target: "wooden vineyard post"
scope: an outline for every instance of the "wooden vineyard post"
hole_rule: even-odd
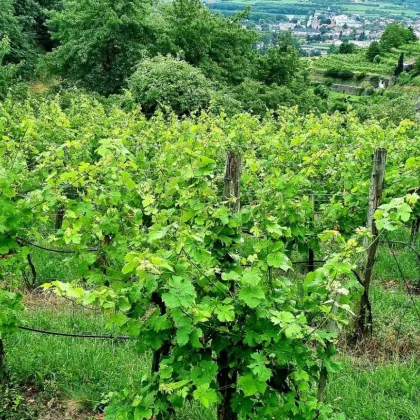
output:
[[[308,272],[312,272],[315,271],[315,253],[311,245],[309,245],[308,254],[308,267],[307,265]],[[312,204],[313,214],[310,220],[310,226],[312,231],[312,227],[313,228],[315,220],[315,209],[316,211],[315,204],[315,197],[313,193],[312,195]]]
[[[410,242],[412,245],[412,246],[416,247],[417,245],[419,235],[420,227],[420,217],[416,217],[416,219],[412,222],[412,226],[411,233]]]
[[[224,188],[223,199],[224,201],[233,200],[233,203],[231,207],[233,212],[238,212],[240,209],[240,190],[241,168],[241,157],[239,154],[232,152],[228,152],[226,163],[226,169],[224,181]]]
[[[65,213],[65,209],[62,207],[60,207],[57,211],[56,215],[55,226],[55,230],[60,230],[63,224]]]
[[[372,241],[366,237],[364,244],[366,251],[365,257],[362,262],[360,269],[360,280],[364,289],[363,295],[357,303],[355,309],[356,316],[355,329],[355,336],[356,340],[365,337],[371,328],[372,319],[371,318],[371,311],[369,297],[369,291],[377,250],[379,245],[378,236],[378,231],[375,223],[374,214],[380,205],[382,197],[385,175],[385,169],[387,153],[386,149],[380,148],[375,151],[373,159],[373,168],[371,178],[367,216],[367,227],[373,236]]]
[[[220,351],[217,360],[218,368],[218,372],[217,376],[218,386],[222,396],[221,402],[217,405],[217,416],[218,420],[238,420],[238,415],[232,410],[232,400],[236,392],[237,374],[236,370],[230,367],[230,355],[228,350],[225,348]],[[229,201],[232,212],[239,212],[240,208],[240,190],[241,168],[241,158],[240,154],[233,152],[228,152],[224,182],[223,201]],[[226,254],[224,258],[227,264],[232,263],[230,255]],[[234,282],[231,285],[231,292],[234,292]]]
[[[317,397],[318,401],[322,403],[325,401],[327,384],[328,380],[328,371],[324,362],[322,364],[320,371],[318,386],[317,393]],[[332,318],[328,324],[328,332],[337,332],[337,326],[334,320]],[[332,314],[336,315],[337,311],[337,307],[336,302],[339,296],[336,295],[332,309]],[[327,349],[328,352],[332,348],[332,343],[329,343]]]
[[[5,356],[5,352],[3,339],[0,338],[0,390],[1,392],[1,387],[6,383],[7,377],[6,369]]]

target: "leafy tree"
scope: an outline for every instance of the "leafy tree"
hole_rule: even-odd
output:
[[[170,107],[176,114],[180,115],[189,114],[197,110],[207,108],[210,102],[212,91],[211,83],[200,71],[184,61],[170,57],[157,56],[157,57],[140,62],[136,71],[131,78],[129,83],[130,89],[136,101],[141,104],[145,113],[149,115],[153,114],[159,107],[164,106]]]
[[[414,42],[418,41],[418,38],[414,31],[413,27],[411,25],[408,29],[408,30],[410,33],[408,35],[410,39],[409,40],[410,42]]]
[[[338,50],[338,53],[341,54],[351,54],[355,52],[356,48],[356,47],[354,44],[347,41],[344,41],[340,46]]]
[[[372,62],[374,62],[375,57],[381,54],[381,50],[380,43],[377,41],[375,41],[371,43],[367,51],[366,55],[368,60]]]
[[[199,0],[177,0],[167,9],[168,31],[168,37],[170,41],[170,51],[172,55],[180,55],[189,63],[201,69],[206,76],[214,80],[221,80],[231,84],[236,84],[250,76],[254,68],[256,53],[254,46],[257,40],[257,35],[255,31],[241,29],[241,23],[247,12],[228,18],[223,18],[213,13]]]
[[[47,66],[52,73],[59,74],[80,86],[106,94],[116,93],[120,91],[127,77],[133,73],[135,66],[144,55],[148,47],[156,38],[154,27],[149,19],[150,11],[149,3],[145,0],[100,0],[96,1],[84,0],[64,0],[62,11],[55,11],[48,23],[54,28],[53,38],[61,43],[52,53],[48,54],[46,62]]]
[[[52,40],[47,23],[49,12],[60,9],[62,5],[62,0],[22,0],[16,3],[16,13],[19,17],[21,19],[25,20],[26,27],[30,29],[37,45],[45,51],[51,51],[53,47],[57,46],[57,43]]]
[[[401,53],[401,54],[399,58],[398,63],[395,70],[395,76],[399,76],[404,70],[404,53]]]
[[[416,37],[412,29],[404,27],[401,23],[392,23],[387,26],[381,38],[381,45],[384,50],[388,51],[393,48],[397,48],[407,43],[416,41]]]
[[[20,19],[16,12],[14,0],[2,0],[0,11],[0,39],[8,38],[10,42],[10,50],[4,58],[5,62],[18,63],[24,61],[28,64],[32,62],[36,53],[35,49],[34,40],[29,27],[25,27],[25,19]]]
[[[0,98],[4,97],[7,91],[10,86],[15,75],[18,69],[16,65],[10,64],[5,65],[3,62],[4,58],[6,57],[10,50],[10,44],[8,39],[4,37],[4,39],[0,41]]]
[[[291,34],[289,32],[280,34],[275,47],[269,49],[268,51],[260,60],[259,80],[260,80],[267,84],[275,83],[279,85],[286,85],[292,81],[298,74],[301,69],[301,62],[299,58],[299,51]]]

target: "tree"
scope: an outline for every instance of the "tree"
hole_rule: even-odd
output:
[[[25,25],[26,22],[17,15],[15,7],[18,3],[13,0],[3,0],[0,9],[0,39],[8,38],[10,45],[8,53],[4,58],[5,63],[16,63],[26,62],[26,64],[31,64],[36,53],[33,34],[28,25]]]
[[[269,49],[267,53],[260,59],[260,63],[259,80],[269,85],[275,83],[279,85],[286,85],[292,81],[297,75],[301,69],[301,63],[299,57],[299,51],[296,45],[295,40],[289,32],[286,32],[279,35],[276,46]]]
[[[6,65],[2,63],[4,59],[8,54],[10,50],[10,44],[9,39],[5,38],[2,40],[0,40],[0,99],[3,98],[11,84],[14,77],[18,69],[17,65],[9,64]]]
[[[248,12],[227,18],[223,18],[213,13],[199,0],[177,0],[167,9],[168,31],[168,36],[170,44],[169,52],[173,55],[180,55],[189,63],[201,69],[206,76],[213,80],[220,80],[232,84],[237,84],[251,75],[254,70],[257,54],[254,47],[258,38],[255,31],[241,29],[241,22],[246,16]]]
[[[211,83],[205,77],[200,70],[195,68],[184,61],[170,57],[158,56],[152,59],[147,59],[139,63],[136,71],[131,78],[129,82],[130,89],[133,94],[136,101],[142,106],[143,110],[147,115],[151,115],[160,107],[169,107],[178,115],[190,114],[195,111],[207,108],[210,102],[212,91]]]
[[[404,53],[401,53],[401,54],[399,58],[398,63],[395,70],[395,76],[399,76],[404,70]]]
[[[27,23],[27,27],[30,28],[36,43],[42,50],[50,52],[52,48],[57,46],[57,43],[52,40],[47,23],[49,12],[56,10],[60,10],[62,5],[62,0],[21,0],[16,3],[16,13],[20,19],[24,19]]]
[[[149,18],[150,12],[149,3],[145,0],[100,0],[96,1],[84,0],[64,0],[62,11],[56,11],[52,13],[52,17],[48,22],[54,29],[53,38],[61,44],[47,56],[46,63],[51,73],[61,75],[80,86],[106,95],[119,92],[123,86],[125,81],[133,72],[137,63],[145,54],[149,46],[156,38],[156,32]]]
[[[352,43],[347,42],[349,41],[344,41],[340,46],[338,52],[340,54],[351,54],[355,52],[356,46]]]
[[[378,41],[375,41],[371,43],[367,51],[366,55],[368,60],[372,62],[374,62],[375,57],[380,55],[381,54],[381,50],[380,45]]]
[[[381,38],[381,45],[384,50],[388,51],[393,48],[397,48],[403,45],[416,40],[417,39],[412,29],[404,27],[401,23],[392,23],[387,26]]]
[[[408,28],[409,34],[406,35],[409,37],[409,42],[414,42],[418,41],[418,38],[414,31],[413,27],[411,26]]]

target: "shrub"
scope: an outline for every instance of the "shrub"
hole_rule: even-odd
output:
[[[365,91],[366,95],[370,96],[374,95],[375,91],[376,90],[372,87],[367,87]]]
[[[399,76],[398,78],[398,82],[400,85],[404,85],[408,84],[411,80],[411,76],[406,72],[402,72]]]
[[[356,93],[358,96],[362,96],[365,92],[365,88],[361,87],[359,87],[358,89],[357,87]]]
[[[380,77],[376,75],[372,76],[371,76],[370,80],[373,85],[375,85],[379,84],[380,80]]]
[[[190,65],[184,61],[170,57],[158,56],[152,59],[147,59],[140,62],[135,73],[134,73],[129,82],[129,87],[136,102],[142,106],[144,111],[148,115],[152,115],[159,107],[169,107],[178,115],[184,115],[189,114],[196,110],[208,108],[212,93],[212,87],[210,81],[204,76],[200,70]]]
[[[314,93],[319,96],[323,99],[327,99],[329,96],[329,90],[327,86],[323,85],[319,85],[314,89]]]
[[[357,81],[359,81],[363,80],[367,77],[367,73],[366,72],[362,72],[357,74],[356,75],[355,77]]]
[[[355,77],[355,73],[351,72],[353,71],[343,69],[330,69],[325,72],[325,76],[335,78],[346,80],[349,80]]]

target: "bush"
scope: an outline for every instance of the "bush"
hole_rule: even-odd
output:
[[[340,101],[334,101],[331,106],[330,109],[331,112],[337,112],[344,113],[348,112],[348,109],[349,107],[347,103]]]
[[[178,115],[182,115],[191,114],[193,111],[208,108],[213,91],[211,83],[202,73],[200,70],[190,65],[184,61],[170,57],[158,56],[152,59],[148,59],[141,61],[129,82],[129,87],[136,102],[142,106],[144,112],[148,115],[152,115],[158,108],[165,107],[169,107]]]
[[[329,90],[327,86],[323,85],[319,85],[314,89],[314,93],[319,96],[323,99],[327,99],[329,96]]]
[[[358,96],[362,96],[365,92],[365,88],[361,87],[359,87],[358,89],[357,87],[356,95]]]
[[[375,91],[376,90],[372,87],[367,87],[365,91],[366,95],[370,96],[374,95]]]
[[[359,81],[363,80],[367,77],[367,73],[366,72],[362,72],[357,74],[356,75],[355,77],[357,81]]]
[[[398,82],[400,85],[404,85],[408,84],[411,80],[411,76],[406,72],[402,72],[399,76],[398,78]]]
[[[355,75],[356,74],[349,70],[339,69],[330,69],[325,72],[325,76],[328,77],[336,78],[340,79],[347,80],[353,79]]]
[[[380,81],[381,80],[379,76],[375,75],[373,76],[371,76],[370,80],[373,85],[378,85]]]

